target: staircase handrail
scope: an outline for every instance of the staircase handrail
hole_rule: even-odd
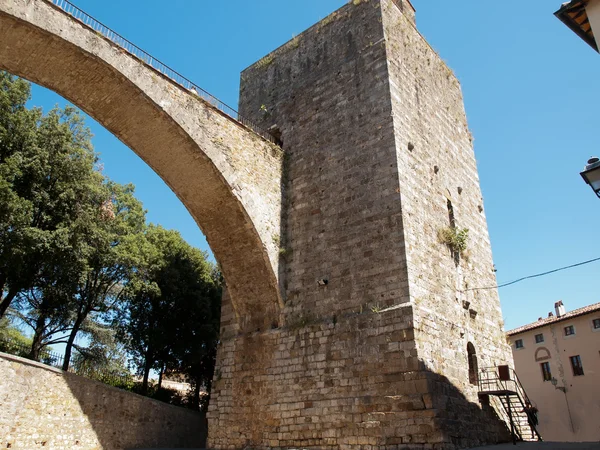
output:
[[[519,399],[524,410],[526,405],[526,404],[533,405],[527,394],[515,370],[512,368],[512,373],[514,374],[515,384],[517,388],[517,396]],[[528,421],[530,426],[538,437],[539,440],[542,441],[542,438],[538,430],[536,425],[530,421],[528,416]]]
[[[498,371],[498,367],[488,367],[480,369],[479,380],[479,388],[480,392],[493,391],[513,391],[517,398],[522,409],[520,412],[526,412],[526,404],[532,404],[515,370],[511,368],[509,372],[509,380],[501,380]],[[531,422],[528,414],[528,424],[541,442],[542,438],[536,426]],[[513,412],[509,405],[505,405],[501,402],[505,408],[510,420],[512,414],[518,413],[518,411]],[[521,431],[518,427],[513,427],[513,431],[518,435],[519,439],[524,440]],[[514,387],[514,389],[507,389]]]
[[[511,370],[514,376],[515,384],[517,388],[517,390],[522,396],[526,403],[530,403],[531,405],[531,402],[525,391],[523,386],[515,370],[513,369]]]

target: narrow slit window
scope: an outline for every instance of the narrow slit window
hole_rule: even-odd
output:
[[[471,385],[478,385],[478,363],[475,348],[473,344],[469,342],[467,345],[468,367],[469,373],[469,381]]]
[[[456,222],[453,207],[451,200],[448,199],[447,202],[448,213],[450,226],[452,228],[456,228]]]

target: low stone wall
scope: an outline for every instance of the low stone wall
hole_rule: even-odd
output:
[[[144,448],[203,448],[206,431],[205,422],[201,414],[150,399],[91,380],[15,356],[0,353],[0,448],[23,449],[43,448],[50,450],[74,449],[83,450],[108,450]]]

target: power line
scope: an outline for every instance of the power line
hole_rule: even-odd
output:
[[[520,278],[516,280],[498,285],[494,286],[477,288],[469,288],[462,291],[461,292],[473,291],[478,290],[486,290],[500,288],[515,284],[525,280],[544,276],[553,273],[584,265],[589,264],[593,262],[600,261],[600,257],[582,262],[559,268],[545,272],[541,273]]]

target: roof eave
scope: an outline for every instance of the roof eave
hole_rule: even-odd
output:
[[[574,311],[565,315],[566,316],[556,317],[552,320],[546,320],[542,323],[536,323],[528,324],[506,332],[506,335],[510,337],[514,336],[534,330],[545,326],[552,325],[579,317],[589,314],[597,313],[600,309],[591,309],[593,310],[579,311],[581,312]],[[525,329],[521,329],[525,327],[529,327]]]
[[[600,53],[595,39],[593,39],[583,31],[578,23],[571,19],[567,13],[575,5],[583,2],[580,0],[576,0],[569,3],[563,5],[559,10],[554,13],[555,16],[568,27],[576,34],[585,42],[592,47],[595,51]]]

